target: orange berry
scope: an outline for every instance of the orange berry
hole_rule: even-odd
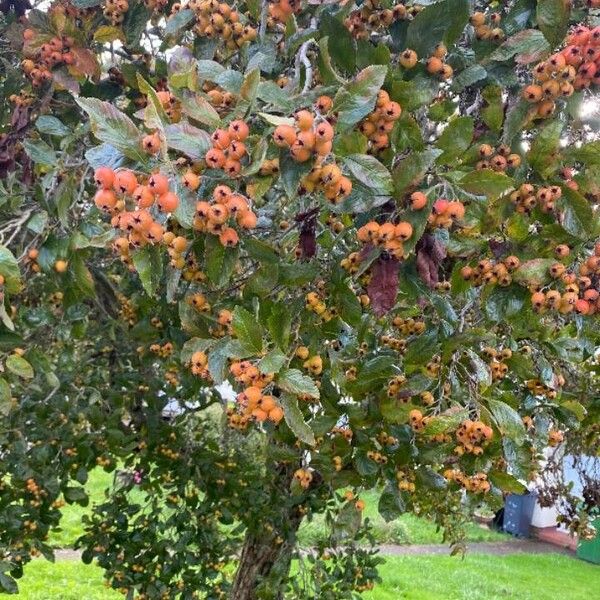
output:
[[[210,168],[214,168],[219,169],[223,167],[226,161],[226,157],[222,150],[217,148],[213,148],[206,152],[205,159],[207,164]]]
[[[182,181],[184,187],[193,191],[197,190],[200,184],[201,177],[189,169],[183,176]]]
[[[295,117],[298,128],[302,131],[306,131],[312,128],[314,120],[314,116],[310,111],[306,110],[302,110],[297,113]]]
[[[247,124],[242,120],[237,119],[233,121],[229,124],[228,131],[232,139],[239,141],[244,141],[248,137],[249,133],[249,128]]]
[[[230,227],[228,227],[223,230],[219,236],[219,240],[222,245],[226,247],[232,247],[237,245],[239,241],[239,238],[236,230]]]
[[[155,195],[162,195],[169,191],[169,182],[168,178],[164,175],[159,173],[155,173],[151,175],[148,181],[148,186]]]
[[[116,191],[125,194],[132,194],[138,185],[137,179],[135,175],[132,171],[126,170],[121,170],[116,173],[113,184]]]
[[[111,168],[107,167],[99,167],[94,174],[94,179],[97,186],[106,189],[110,189],[113,185],[115,177],[115,173]]]
[[[291,126],[287,125],[278,125],[273,134],[273,138],[276,145],[280,147],[291,147],[296,140],[296,133],[295,129]]]
[[[105,189],[100,189],[95,195],[94,200],[95,204],[100,210],[107,211],[112,210],[116,206],[117,202],[117,198],[113,190]]]
[[[161,212],[173,212],[178,207],[179,201],[177,195],[172,192],[167,192],[158,197],[158,205]]]
[[[147,208],[151,207],[154,203],[154,194],[149,186],[138,186],[133,193],[133,197],[137,204],[139,208]]]
[[[427,204],[427,197],[423,192],[417,191],[410,195],[411,205],[412,210],[422,210]]]

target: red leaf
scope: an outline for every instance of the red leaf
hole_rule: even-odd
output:
[[[371,306],[376,316],[381,316],[391,310],[395,304],[398,287],[398,278],[399,262],[395,259],[385,255],[378,258],[373,264],[371,268],[371,278],[367,287],[367,293],[369,297]]]

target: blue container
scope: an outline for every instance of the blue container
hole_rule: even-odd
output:
[[[529,493],[521,495],[510,494],[506,497],[504,510],[503,527],[504,531],[512,534],[516,536],[529,537],[531,523],[537,497],[535,493]]]

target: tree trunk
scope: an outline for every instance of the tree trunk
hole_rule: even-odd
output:
[[[277,543],[279,534],[276,530],[269,532],[266,528],[258,531],[248,532],[245,539],[231,593],[230,600],[257,600],[257,587],[268,577],[260,597],[275,600],[282,599],[286,580],[289,573],[293,551],[296,541],[296,533],[303,517],[295,507],[287,516],[286,531],[283,543]]]

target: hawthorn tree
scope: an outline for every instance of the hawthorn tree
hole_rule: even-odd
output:
[[[133,598],[354,598],[375,584],[378,562],[368,520],[361,519],[363,490],[380,489],[379,511],[387,521],[409,511],[435,519],[456,551],[463,550],[462,525],[479,506],[498,508],[505,492],[521,492],[538,471],[542,452],[575,436],[578,452],[597,453],[600,254],[598,215],[600,148],[595,88],[600,80],[600,23],[595,0],[580,4],[557,0],[520,0],[496,3],[443,0],[434,3],[269,1],[57,0],[38,10],[22,2],[3,3],[0,166],[0,270],[2,289],[0,344],[0,588],[13,593],[30,557],[52,555],[47,535],[59,525],[64,503],[89,503],[84,485],[92,468],[118,473],[105,499],[86,516],[82,558],[104,567],[108,585]],[[585,535],[598,492],[590,478],[583,499],[567,497],[564,518],[573,531]],[[323,513],[330,535],[306,553],[297,549],[298,526]],[[214,390],[229,383],[230,394]]]

